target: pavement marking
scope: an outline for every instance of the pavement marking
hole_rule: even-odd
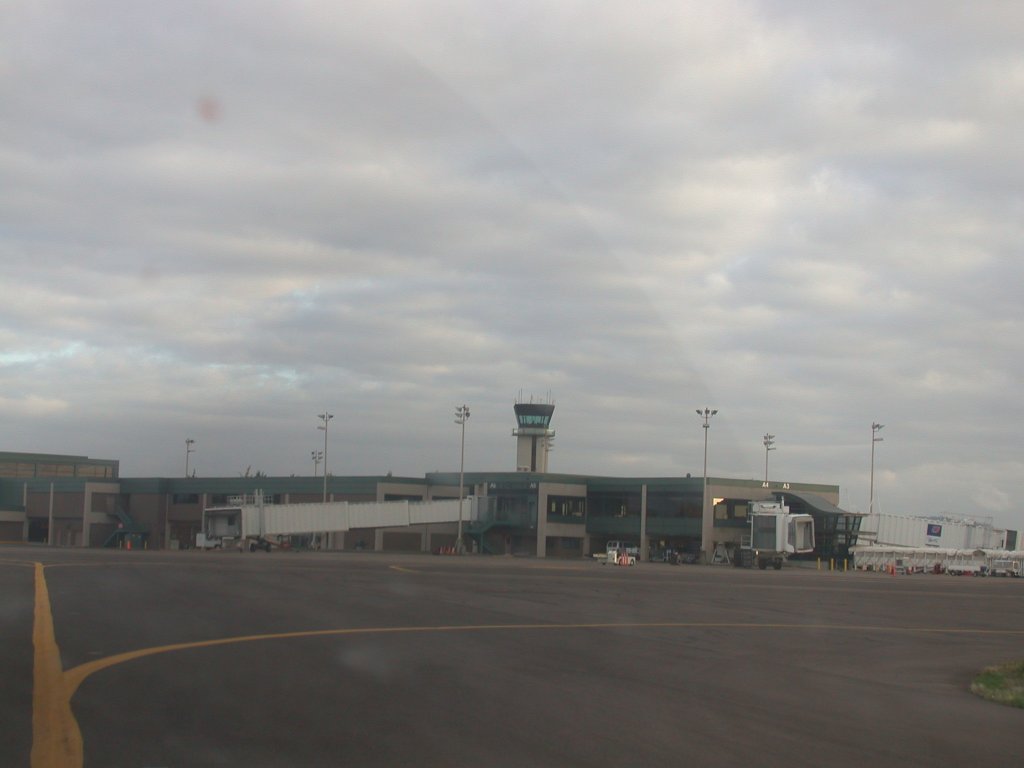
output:
[[[72,691],[68,689],[66,676],[62,668],[60,651],[56,641],[51,608],[43,564],[36,562],[35,567],[35,597],[33,639],[34,653],[33,684],[33,739],[31,753],[31,768],[79,768],[83,763],[83,747],[81,733],[70,707]]]
[[[532,570],[557,571],[589,571],[590,569],[585,566],[575,566],[571,565],[561,566],[551,566],[537,565],[530,568]]]
[[[37,564],[36,561],[12,560],[0,559],[0,565],[10,565],[30,567],[34,568]]]
[[[390,565],[389,569],[404,573],[408,573],[417,574],[420,572],[415,570],[395,565]]]
[[[178,643],[134,650],[83,663],[65,672],[66,694],[70,698],[87,678],[95,673],[120,664],[142,658],[172,652],[253,642],[322,637],[377,634],[397,634],[590,629],[734,629],[749,630],[756,629],[878,632],[895,633],[914,633],[1024,636],[1024,629],[966,629],[926,627],[897,627],[817,624],[695,622],[635,622],[627,623],[512,624],[490,625],[450,625],[428,626],[370,627],[311,630],[266,634],[248,635]]]
[[[127,566],[148,565],[152,566],[159,565],[177,564],[176,562],[165,560],[139,560],[135,561],[121,560],[111,560],[107,561],[67,562],[46,563],[46,568],[79,567],[102,567],[119,566],[123,565]]]
[[[1024,636],[1024,629],[973,629],[930,627],[902,627],[859,625],[709,622],[669,622],[461,625],[341,628],[239,636],[178,643],[135,650],[90,661],[63,671],[59,648],[56,642],[52,612],[44,571],[46,567],[125,564],[124,561],[113,562],[44,564],[40,562],[4,561],[10,564],[32,566],[35,570],[34,660],[32,768],[81,768],[84,760],[82,735],[71,709],[71,699],[85,680],[96,672],[137,659],[172,652],[262,641],[374,634],[600,629],[605,630],[679,629],[856,631],[860,632]],[[392,569],[403,572],[420,573],[391,564]]]

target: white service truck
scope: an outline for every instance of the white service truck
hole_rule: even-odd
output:
[[[770,565],[776,570],[781,569],[783,563],[790,555],[813,552],[815,539],[813,517],[808,514],[792,514],[783,502],[749,501],[748,515],[750,524],[749,544],[745,543],[752,552],[751,565],[756,564],[762,571]]]
[[[988,571],[987,565],[979,560],[971,559],[961,559],[957,558],[947,563],[946,568],[947,575],[964,576],[985,576]]]
[[[1017,577],[1021,577],[1022,568],[1022,564],[1020,560],[1008,558],[999,558],[992,561],[990,572],[992,576]]]

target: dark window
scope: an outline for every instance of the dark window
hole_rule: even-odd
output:
[[[548,496],[548,514],[549,518],[571,518],[582,521],[586,515],[586,498],[580,497],[558,496]]]

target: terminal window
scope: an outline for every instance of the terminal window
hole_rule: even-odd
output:
[[[19,462],[0,462],[0,477],[35,477],[35,465],[31,463]]]
[[[548,499],[548,512],[549,516],[573,517],[581,519],[585,517],[586,511],[586,500],[584,497],[550,496]]]

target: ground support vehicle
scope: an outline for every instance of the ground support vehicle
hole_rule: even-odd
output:
[[[244,551],[255,552],[259,549],[269,553],[276,544],[263,536],[254,536],[238,540],[237,544],[239,551]]]
[[[625,565],[629,566],[636,565],[637,561],[635,555],[627,553],[626,550],[608,550],[602,564]]]
[[[635,544],[625,542],[616,540],[612,540],[607,543],[604,555],[597,554],[595,557],[600,559],[602,564],[630,565],[636,565],[639,559],[639,547]]]
[[[1022,567],[1021,561],[1013,559],[996,559],[992,561],[990,572],[991,576],[1016,577],[1021,577]]]

